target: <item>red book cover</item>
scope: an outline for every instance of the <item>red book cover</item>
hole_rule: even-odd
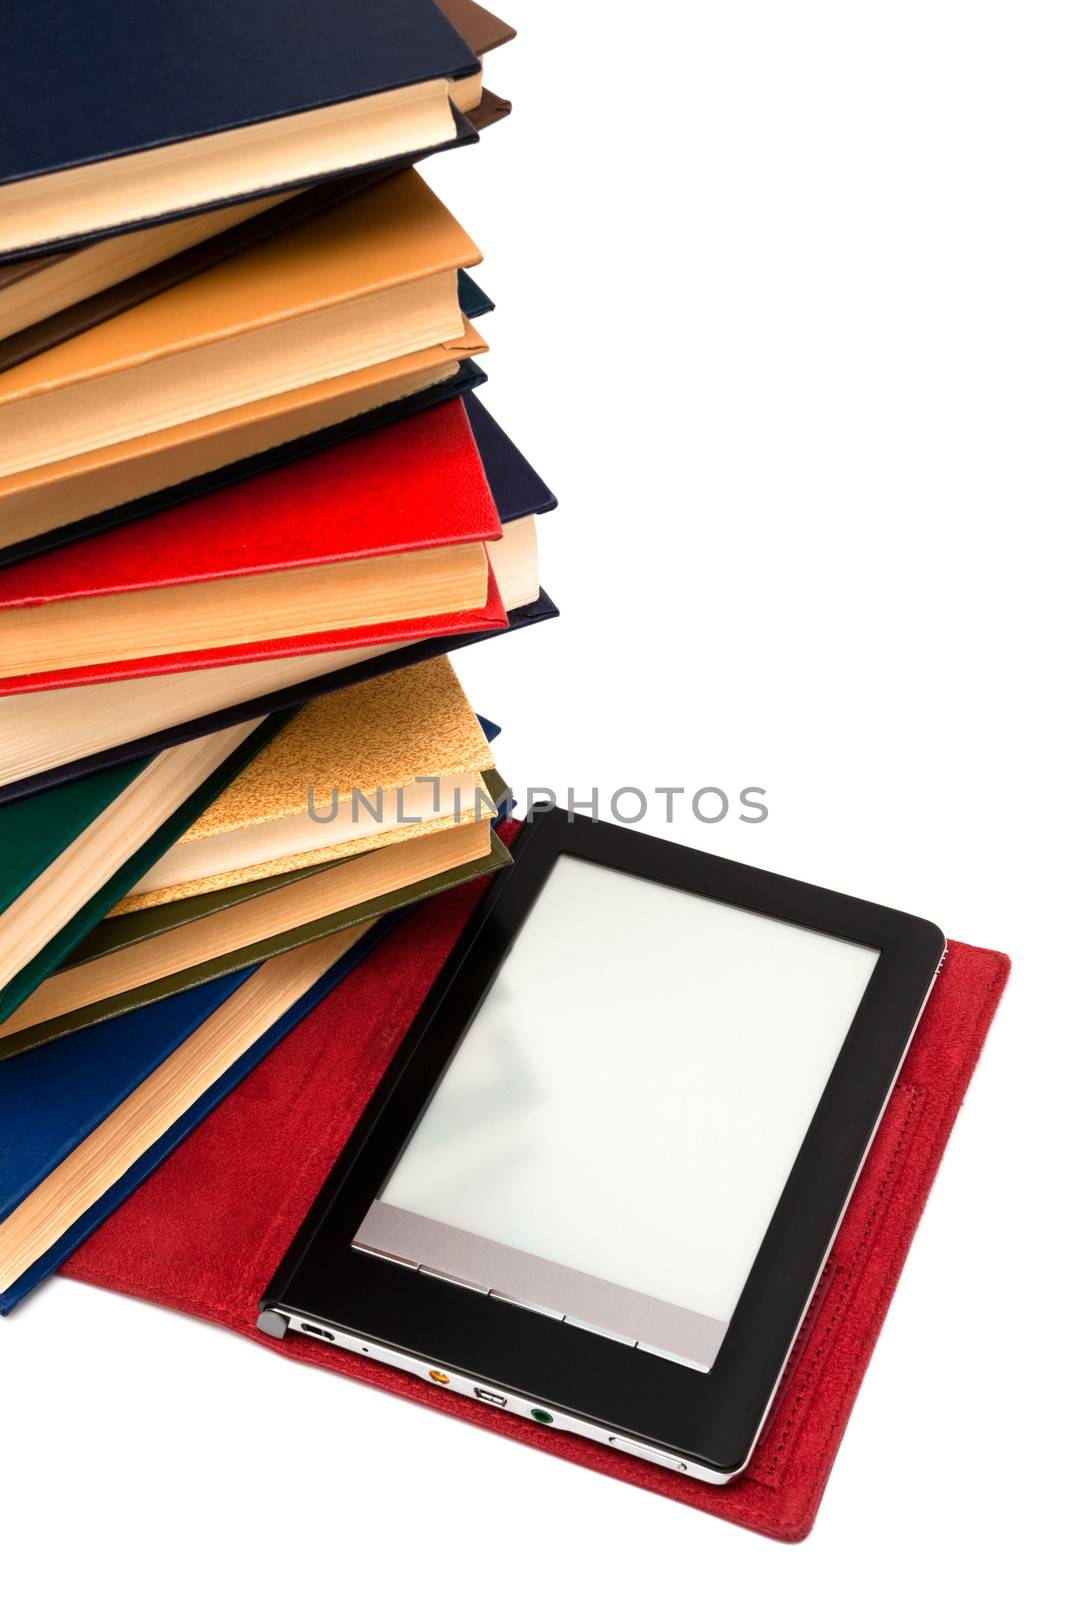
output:
[[[388,621],[332,632],[261,641],[194,652],[107,663],[0,679],[0,696],[188,671],[267,659],[315,655],[343,650],[387,646],[426,638],[487,631],[507,627],[507,614],[490,564],[485,606],[479,608],[399,621]],[[313,663],[308,676],[314,676]]]
[[[458,399],[194,500],[166,509],[0,571],[0,610],[375,557],[500,538],[502,529],[464,406]]]
[[[153,592],[182,585],[500,539],[502,528],[464,406],[456,400],[195,500],[169,508],[0,572],[0,637],[4,611],[138,591]],[[58,668],[0,679],[2,695],[275,658],[391,644],[412,639],[501,627],[507,620],[491,573],[485,605],[477,609],[143,658]]]

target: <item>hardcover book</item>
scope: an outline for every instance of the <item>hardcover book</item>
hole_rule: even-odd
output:
[[[383,169],[324,182],[305,190],[264,197],[49,255],[0,263],[0,372],[8,370],[215,266],[222,261],[363,191],[368,186],[405,170],[410,161]],[[469,143],[475,136],[472,128],[454,141],[457,145]]]
[[[309,451],[308,440],[329,434],[331,442],[385,425],[466,390],[483,377],[470,358],[485,353],[486,343],[465,318],[461,337],[286,393],[275,395],[0,479],[0,566],[76,540],[257,472],[275,451],[285,451],[291,459]]]
[[[415,622],[424,617],[478,611],[489,597],[486,542],[500,539],[501,528],[464,407],[457,401],[195,500],[0,571],[0,657],[11,677],[32,675],[54,684],[80,682],[82,669],[192,651],[220,666],[241,658],[243,646],[344,628],[354,643],[360,628],[379,623]]]
[[[394,919],[384,918],[281,955],[252,970],[234,973],[34,1050],[5,1065],[0,1077],[0,1315],[8,1312],[132,1191],[230,1090],[371,950]]]
[[[396,911],[506,865],[511,859],[488,821],[465,824],[387,846],[347,860],[304,868],[104,920],[85,938],[59,970],[43,982],[0,1028],[0,1062],[106,1019],[250,966],[290,949]],[[483,775],[488,792],[503,805],[506,788],[494,771]]]
[[[92,242],[77,248],[0,263],[0,372],[16,365],[207,269],[221,260],[411,164],[416,157],[404,157],[400,162],[317,184],[294,195],[275,194]],[[439,7],[478,58],[514,38],[514,30],[471,0],[455,0]],[[479,129],[507,114],[507,103],[483,91],[482,101],[466,117],[455,112],[456,136],[445,149],[470,143]]]
[[[245,663],[239,666],[0,696],[0,802],[202,733],[226,723],[272,712],[358,681],[475,643],[499,629],[432,634],[412,642],[304,657]],[[482,405],[469,395],[463,402],[504,534],[488,547],[510,630],[516,630],[557,615],[554,605],[538,589],[536,517],[553,509],[556,500],[542,479]],[[125,735],[122,745],[114,744],[116,727]]]
[[[481,60],[490,52],[512,41],[516,36],[516,29],[473,0],[438,0],[439,8],[475,54]]]
[[[452,104],[462,111],[477,106],[481,92],[480,62],[433,0],[307,0],[298,13],[284,0],[229,0],[224,8],[172,4],[167,0],[42,0],[24,8],[4,40],[9,139],[0,168],[0,256],[28,253],[277,190],[447,144],[454,136]],[[41,116],[41,106],[63,107],[62,116]]]
[[[73,949],[79,940],[119,902],[289,718],[284,711],[271,719],[238,725],[138,762],[129,763],[17,802],[0,812],[0,1020],[7,1017]]]
[[[447,659],[441,658],[318,698],[298,711],[114,906],[112,916],[343,858],[495,815],[495,806],[480,775],[493,764],[487,740]]]
[[[187,422],[316,384],[460,338],[465,330],[457,292],[457,270],[481,258],[469,238],[414,171],[410,170],[373,187],[0,376],[0,478],[9,478]]]

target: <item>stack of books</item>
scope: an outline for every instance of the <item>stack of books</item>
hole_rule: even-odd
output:
[[[470,0],[232,0],[212,9],[160,0],[45,0],[21,13],[5,75],[15,130],[0,166],[0,1310],[7,1310],[49,1273],[416,901],[508,864],[494,826],[507,792],[489,749],[494,727],[474,714],[448,657],[455,650],[556,615],[538,582],[537,517],[555,506],[550,491],[476,396],[489,300],[470,275],[481,254],[422,174],[424,158],[471,143],[511,108],[482,85],[482,58],[514,32]]]

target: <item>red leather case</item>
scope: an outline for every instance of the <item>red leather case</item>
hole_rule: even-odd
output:
[[[769,1536],[795,1542],[809,1533],[852,1407],[948,1137],[1008,975],[1007,956],[953,942],[856,1189],[755,1455],[743,1476],[723,1488],[712,1487],[449,1393],[410,1376],[306,1339],[275,1340],[256,1331],[258,1299],[482,891],[475,883],[425,903],[316,1009],[77,1252],[63,1270],[72,1276],[222,1323],[289,1357],[377,1385]]]

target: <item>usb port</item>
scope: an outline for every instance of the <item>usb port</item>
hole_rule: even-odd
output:
[[[300,1330],[307,1334],[321,1338],[330,1342],[335,1342],[335,1335],[331,1332],[317,1326],[301,1323]]]
[[[494,1392],[478,1387],[474,1387],[474,1393],[475,1397],[484,1402],[501,1408],[506,1407],[507,1401],[504,1396]]]

